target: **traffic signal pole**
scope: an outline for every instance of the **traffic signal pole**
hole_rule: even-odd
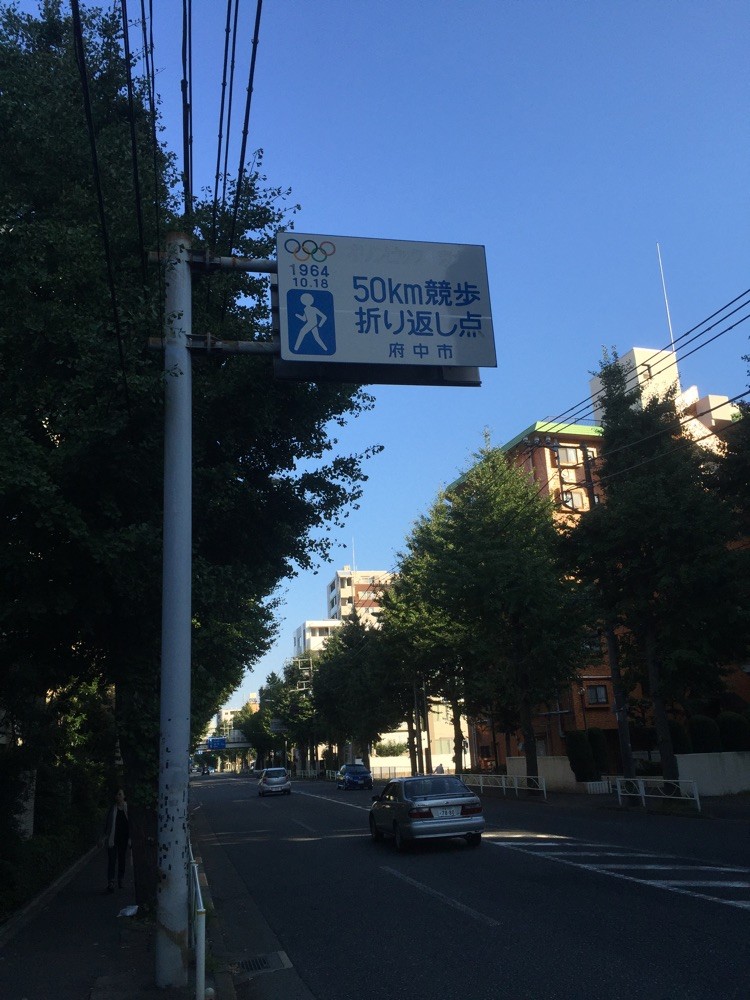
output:
[[[156,979],[157,987],[184,986],[188,980],[189,937],[188,928],[188,873],[189,857],[187,820],[191,687],[191,566],[192,544],[192,374],[189,347],[192,320],[191,311],[190,237],[181,233],[169,233],[167,240],[164,352],[165,391],[162,628],[158,813],[158,874],[157,897]]]

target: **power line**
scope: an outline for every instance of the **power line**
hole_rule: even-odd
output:
[[[141,269],[143,284],[147,279],[147,256],[145,244],[142,204],[141,198],[135,120],[133,85],[129,39],[129,30],[127,8],[127,0],[121,0],[123,31],[123,40],[127,82],[128,102],[128,113],[130,129],[131,147],[131,157],[137,222],[141,255]]]
[[[633,471],[645,465],[662,458],[684,448],[699,443],[717,435],[712,431],[708,431],[700,437],[694,438],[683,434],[673,447],[662,452],[644,459],[631,466],[617,471],[598,479],[599,483],[606,482],[625,473]],[[674,425],[668,425],[660,432],[632,444],[626,447],[634,447],[638,444],[665,433],[669,433]],[[750,395],[750,391],[734,397],[733,402]]]
[[[250,113],[254,82],[255,71],[262,7],[262,0],[257,0],[256,13],[247,91],[247,95],[244,120],[243,131],[232,221],[229,244],[230,254],[233,249],[245,170],[245,160]]]
[[[229,143],[231,132],[232,108],[233,99],[236,47],[238,35],[238,26],[239,0],[235,0],[235,6],[232,37],[232,46],[230,67],[229,96],[227,111],[227,130],[223,170],[222,196],[221,207],[223,214],[226,204],[226,193],[228,174],[228,163]],[[231,253],[231,246],[229,250]]]
[[[192,19],[192,7],[191,0],[183,0],[182,9],[183,13],[182,24],[182,64],[183,76],[181,82],[183,125],[183,167],[184,205],[185,217],[190,218],[192,214],[192,103],[191,97],[192,89],[191,73],[190,69],[192,65],[192,39],[191,35]]]
[[[153,64],[153,0],[149,0],[149,16],[147,21],[145,6],[145,0],[141,0],[141,19],[143,42],[143,57],[149,106],[149,117],[151,128],[152,162],[154,189],[154,206],[156,243],[157,249],[161,250],[161,206],[158,161],[158,150],[155,71]],[[163,268],[157,268],[159,290],[158,303],[160,332],[164,327],[165,276]]]
[[[229,50],[232,0],[227,0],[227,7],[224,49],[219,116],[217,150],[214,191],[212,211],[211,239],[211,246],[215,245],[218,208],[218,193],[222,150],[223,146],[223,131],[225,104],[227,85],[227,73]]]
[[[119,357],[121,376],[127,412],[131,416],[129,393],[125,369],[124,350],[115,285],[111,253],[104,204],[91,104],[91,99],[86,66],[83,36],[78,0],[70,0],[73,19],[75,57],[79,72],[83,94],[84,110],[89,137],[92,162],[93,177],[97,199],[109,290]]]
[[[749,304],[750,302],[743,302],[727,313],[730,308],[750,295],[749,288],[678,337],[675,344],[690,338],[683,344],[683,348],[705,335]],[[568,427],[592,415],[598,399],[592,403],[591,398],[587,398],[566,409],[556,417],[550,419],[549,424],[560,424],[558,429],[550,428],[550,433],[562,433]],[[733,329],[750,316],[748,313],[741,320],[717,334],[704,344],[679,357],[675,353],[665,367],[684,359],[725,333]],[[666,347],[649,356],[643,363],[647,364],[657,358],[661,358],[664,353],[673,353]],[[637,382],[637,371],[629,372],[626,379],[626,388],[632,387],[627,384]],[[718,317],[723,313],[727,314],[703,330],[700,328]]]

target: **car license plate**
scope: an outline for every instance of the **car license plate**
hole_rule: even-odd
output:
[[[433,814],[439,818],[454,817],[459,815],[460,811],[458,807],[440,807],[442,808],[433,809]]]

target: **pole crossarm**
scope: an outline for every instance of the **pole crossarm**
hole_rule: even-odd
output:
[[[278,337],[268,341],[227,341],[214,338],[211,333],[205,334],[195,334],[190,336],[187,345],[191,352],[202,351],[209,353],[216,352],[238,354],[263,354],[280,355],[280,343]],[[149,337],[148,342],[149,349],[162,349],[164,345],[164,339],[159,337]]]
[[[276,260],[245,258],[233,256],[211,256],[209,251],[202,252],[189,252],[188,261],[192,269],[215,270],[237,270],[241,271],[276,274],[278,270],[278,264]],[[153,263],[165,261],[169,259],[168,251],[150,251],[148,257],[149,261]]]

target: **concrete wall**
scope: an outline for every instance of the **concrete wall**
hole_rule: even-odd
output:
[[[582,786],[577,783],[566,756],[539,756],[538,761],[539,776],[544,778],[547,791],[580,791]],[[509,757],[507,761],[507,772],[509,776],[526,776],[526,757]]]
[[[739,752],[705,753],[677,755],[680,780],[695,780],[700,795],[724,795],[750,791],[750,750]]]
[[[700,795],[706,796],[735,794],[750,791],[750,751],[677,755],[680,779],[695,781]],[[539,756],[539,776],[545,778],[547,791],[585,791],[584,784],[576,782],[567,757]],[[509,757],[507,764],[508,776],[526,776],[526,757]]]

